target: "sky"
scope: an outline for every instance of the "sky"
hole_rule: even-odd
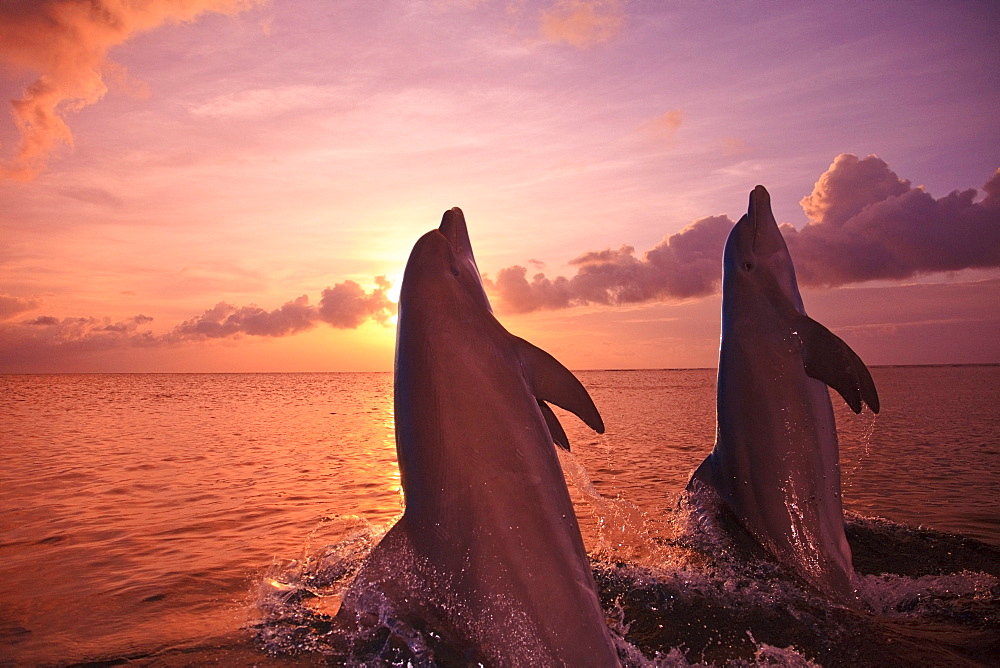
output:
[[[342,0],[3,0],[0,8],[0,292],[0,372],[225,372],[390,370],[393,364],[395,302],[409,249],[452,206],[462,207],[498,320],[574,369],[715,367],[719,353],[721,248],[756,184],[766,185],[793,258],[808,313],[846,340],[868,364],[1000,363],[1000,6],[989,0],[888,2],[556,0]]]

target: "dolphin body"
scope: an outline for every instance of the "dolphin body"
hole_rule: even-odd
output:
[[[472,252],[463,213],[456,207],[444,214],[440,227],[419,238],[407,262],[400,296],[395,367],[395,416],[397,452],[405,499],[405,512],[374,549],[344,596],[341,615],[378,615],[384,624],[427,629],[464,653],[457,661],[500,665],[614,666],[618,662],[553,441],[568,449],[565,433],[545,401],[572,411],[597,432],[603,432],[603,421],[582,383],[550,355],[506,331],[493,315]]]
[[[732,229],[724,249],[722,329],[717,391],[717,439],[713,450],[694,473],[688,489],[700,482],[712,488],[740,524],[777,560],[789,567],[824,594],[851,605],[856,600],[851,551],[844,530],[838,448],[835,421],[827,385],[835,388],[857,414],[865,403],[876,413],[880,410],[876,390],[867,367],[846,343],[806,315],[797,285],[791,258],[773,215],[767,190],[758,184],[750,195],[748,212]]]

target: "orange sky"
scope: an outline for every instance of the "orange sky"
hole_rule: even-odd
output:
[[[0,91],[11,103],[0,133],[0,372],[389,370],[392,364],[394,296],[410,246],[452,206],[462,206],[497,314],[508,329],[547,349],[572,368],[711,367],[717,362],[722,241],[758,182],[768,187],[791,249],[809,313],[847,340],[869,364],[1000,362],[1000,133],[996,4],[988,2],[942,3],[652,3],[580,0],[428,2],[193,0],[14,1],[0,4]]]

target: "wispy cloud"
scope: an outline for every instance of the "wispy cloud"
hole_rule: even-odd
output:
[[[72,144],[72,134],[65,120],[66,112],[79,110],[99,101],[107,91],[106,79],[127,81],[124,69],[107,59],[109,49],[128,40],[134,34],[171,22],[192,21],[205,12],[235,13],[255,4],[258,0],[147,0],[143,2],[125,2],[121,0],[11,0],[0,4],[0,64],[10,72],[37,77],[23,92],[20,98],[11,102],[14,119],[20,133],[20,143],[14,155],[0,170],[1,176],[24,180],[32,178],[42,169],[49,155],[60,144]]]
[[[542,12],[541,21],[542,36],[551,41],[564,43],[580,48],[585,48],[607,41],[617,35],[624,27],[624,15],[618,0],[559,0],[550,8]]]
[[[39,302],[31,299],[26,299],[5,295],[0,295],[0,320],[5,320],[13,317],[19,314],[33,310],[39,306]]]
[[[71,199],[82,202],[104,207],[115,208],[121,207],[123,203],[119,197],[107,190],[101,188],[79,187],[73,188],[66,188],[59,190],[60,194]]]
[[[277,86],[272,88],[258,88],[217,96],[190,108],[190,112],[196,116],[253,119],[279,115],[286,112],[306,108],[318,108],[336,101],[343,91],[334,86],[302,85]]]
[[[682,124],[684,119],[684,110],[676,109],[667,112],[645,123],[639,128],[639,132],[646,137],[656,142],[671,146],[674,144],[676,135]]]
[[[978,202],[976,189],[957,191],[939,199],[899,178],[878,156],[859,159],[852,154],[839,155],[801,204],[812,221],[800,231],[788,224],[782,226],[801,285],[836,286],[876,279],[901,279],[927,273],[1000,266],[1000,170],[984,185],[985,197]],[[697,219],[689,227],[669,236],[640,258],[631,246],[589,252],[569,262],[578,268],[575,276],[551,278],[538,272],[529,279],[525,266],[502,268],[488,286],[499,298],[499,307],[515,313],[585,304],[621,304],[661,300],[674,301],[713,294],[720,284],[722,250],[733,221],[727,215]]]

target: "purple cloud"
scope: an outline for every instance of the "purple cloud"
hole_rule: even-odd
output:
[[[928,273],[1000,266],[1000,170],[984,185],[985,197],[978,202],[976,189],[953,192],[939,199],[901,179],[876,155],[861,159],[851,154],[839,155],[801,203],[811,222],[799,231],[787,223],[781,228],[794,260],[800,285],[837,286],[877,279],[901,279]],[[524,266],[502,268],[488,285],[505,311],[518,312],[563,308],[584,304],[622,304],[659,300],[670,301],[713,294],[720,288],[721,258],[725,240],[734,221],[723,215],[696,220],[682,231],[668,236],[640,258],[631,246],[588,252],[569,262],[578,269],[572,278],[535,273],[529,280]]]
[[[394,313],[396,307],[385,295],[391,284],[384,276],[375,278],[377,287],[369,293],[354,281],[345,281],[324,290],[319,306],[310,305],[307,295],[303,295],[271,311],[252,305],[240,307],[222,302],[160,336],[139,328],[154,320],[144,314],[113,323],[109,318],[77,317],[59,318],[44,314],[28,320],[0,324],[0,358],[8,368],[30,368],[39,360],[61,360],[80,353],[140,347],[162,346],[207,339],[236,338],[243,336],[282,337],[310,329],[324,322],[337,328],[356,328],[369,319],[385,324]],[[38,307],[35,302],[0,295],[0,316],[9,317]]]
[[[721,278],[721,251],[733,222],[726,216],[713,216],[697,220],[676,234],[670,235],[640,258],[630,246],[585,253],[569,262],[578,268],[576,275],[568,279],[564,277],[548,278],[542,273],[535,274],[529,283],[526,269],[519,265],[500,270],[495,281],[487,281],[489,287],[497,294],[504,309],[515,312],[560,308],[583,304],[617,304],[643,302],[657,299],[676,300],[711,294],[716,290]]]
[[[272,311],[268,311],[253,305],[239,308],[229,304],[221,302],[198,317],[184,322],[167,335],[167,339],[227,338],[245,334],[255,336],[280,337],[310,329],[318,322],[317,310],[308,304],[308,297],[303,295]]]
[[[1000,170],[984,185],[985,197],[977,203],[975,189],[953,192],[939,199],[901,179],[877,156],[862,159],[845,153],[838,157],[801,204],[812,221],[799,231],[785,224],[782,230],[795,262],[800,282],[807,285],[833,286],[875,279],[901,279],[927,273],[1000,266]]]
[[[360,285],[352,281],[345,281],[323,291],[317,314],[322,321],[339,328],[355,328],[370,318],[384,324],[395,311],[395,306],[386,296],[386,292],[392,284],[383,276],[375,277],[377,288],[367,295]]]

